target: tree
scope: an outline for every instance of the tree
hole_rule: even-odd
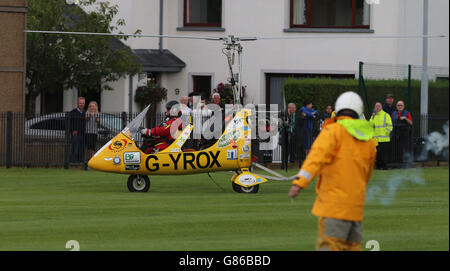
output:
[[[117,41],[119,37],[83,35],[51,34],[29,33],[27,37],[27,78],[26,83],[27,91],[26,104],[26,110],[29,114],[34,112],[36,97],[42,93],[50,94],[67,89],[75,88],[81,92],[91,91],[112,90],[108,83],[115,81],[129,74],[133,75],[140,72],[141,66],[130,48]],[[118,12],[118,6],[95,0],[77,0],[78,5],[67,4],[65,0],[28,0],[28,29],[35,30],[65,31],[72,32],[120,33],[117,28],[126,24],[122,18],[114,22],[115,16]],[[87,6],[91,9],[95,7],[95,11],[89,12],[83,11]],[[112,50],[111,44],[121,44]]]

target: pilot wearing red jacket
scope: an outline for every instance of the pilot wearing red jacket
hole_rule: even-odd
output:
[[[177,101],[171,101],[166,104],[166,118],[165,122],[154,128],[150,129],[142,129],[141,132],[144,136],[153,138],[153,141],[147,146],[145,146],[143,151],[147,154],[156,153],[165,149],[177,139],[173,137],[177,134],[177,131],[182,131],[182,119],[179,117],[181,113],[179,109]]]

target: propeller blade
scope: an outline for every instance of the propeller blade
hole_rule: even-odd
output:
[[[103,36],[126,37],[152,38],[166,38],[183,39],[202,40],[221,41],[225,39],[222,37],[198,36],[192,36],[172,35],[168,35],[146,34],[137,34],[115,33],[107,33],[85,32],[81,32],[59,31],[53,31],[31,30],[25,30],[26,33],[32,33],[51,34],[55,34],[78,35],[82,35]]]
[[[379,36],[373,35],[366,35],[362,36],[358,35],[333,36],[319,36],[321,35],[313,36],[290,36],[268,37],[258,37],[257,40],[291,40],[314,39],[411,39],[434,38],[448,38],[449,36],[445,34],[439,35],[377,35]]]

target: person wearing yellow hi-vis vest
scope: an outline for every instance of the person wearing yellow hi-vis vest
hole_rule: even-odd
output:
[[[319,218],[319,228],[316,250],[361,250],[363,212],[367,185],[373,170],[376,154],[376,143],[373,126],[367,120],[359,119],[363,112],[363,103],[359,95],[354,92],[345,92],[336,100],[336,117],[327,120],[324,124],[321,132],[312,146],[311,150],[303,164],[289,192],[289,197],[294,198],[314,180],[316,176],[319,176],[316,186],[317,197],[311,213]]]
[[[374,113],[369,121],[374,127],[374,136],[377,140],[378,144],[377,148],[376,167],[378,169],[385,170],[387,169],[386,158],[386,152],[387,146],[390,141],[390,135],[393,129],[392,119],[389,114],[382,110],[382,103],[376,102],[374,109]]]

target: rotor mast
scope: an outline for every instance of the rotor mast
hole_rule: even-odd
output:
[[[236,105],[243,103],[242,98],[242,57],[243,47],[240,43],[241,39],[236,37],[232,35],[230,35],[224,39],[224,45],[225,47],[223,51],[224,54],[227,58],[227,60],[230,76],[228,80],[231,85],[233,93],[234,103]],[[237,58],[239,69],[237,73],[235,73],[234,69],[236,58],[237,54]]]

